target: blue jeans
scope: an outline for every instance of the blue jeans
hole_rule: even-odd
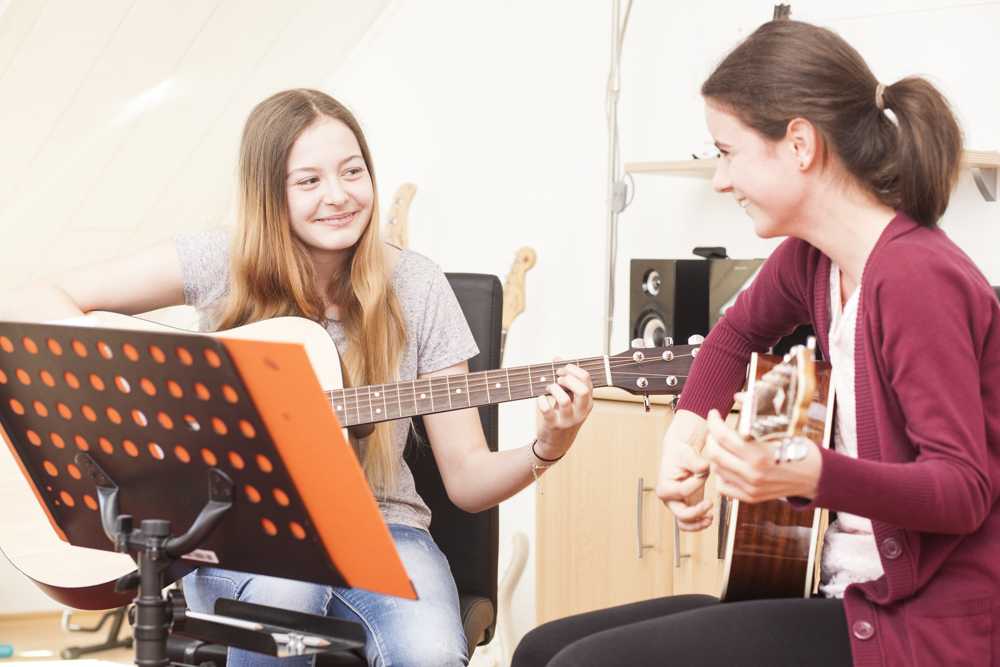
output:
[[[426,531],[393,523],[390,528],[398,552],[419,598],[415,601],[358,589],[342,588],[212,568],[202,567],[184,579],[185,596],[191,611],[213,613],[215,598],[222,597],[359,622],[365,627],[367,642],[363,650],[370,666],[376,667],[432,665],[436,667],[468,665],[467,644],[459,613],[458,593],[446,558]],[[281,659],[257,653],[229,648],[227,667],[313,667],[315,659],[312,655]]]

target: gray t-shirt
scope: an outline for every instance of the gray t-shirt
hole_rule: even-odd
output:
[[[391,282],[397,293],[407,324],[407,338],[400,365],[400,381],[414,380],[417,375],[442,369],[464,361],[478,354],[478,349],[458,302],[442,270],[432,261],[420,254],[404,248],[393,272]],[[174,235],[174,239],[180,256],[186,303],[202,312],[224,296],[228,288],[228,232],[223,228]],[[386,523],[401,524],[428,530],[432,514],[416,491],[411,473],[403,458],[410,419],[395,421],[398,469],[396,489],[377,500]],[[327,319],[326,328],[341,354],[346,352],[348,343],[339,319]]]

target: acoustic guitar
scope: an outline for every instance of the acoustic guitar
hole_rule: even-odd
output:
[[[742,503],[736,499],[722,498],[719,510],[719,597],[723,602],[765,598],[808,597],[818,591],[819,558],[828,521],[828,510],[797,511],[783,498],[756,504]],[[748,374],[747,398],[741,409],[738,430],[743,437],[778,447],[803,437],[828,448],[832,430],[834,394],[829,363],[814,361],[814,348],[799,346],[784,358],[754,354]]]
[[[504,299],[502,317],[501,346],[500,357],[502,363],[507,333],[514,320],[525,308],[525,275],[536,263],[536,253],[532,248],[525,246],[518,251],[514,262],[504,281],[503,290]]]
[[[382,228],[383,239],[387,240],[400,247],[408,248],[408,236],[407,232],[408,216],[408,209],[418,187],[411,183],[406,183],[398,188],[393,198],[393,202],[386,216],[386,220]]]
[[[338,352],[325,328],[304,318],[284,317],[259,322],[212,335],[216,337],[301,343],[333,410],[343,428],[358,427],[384,421],[531,398],[545,394],[547,386],[553,382],[559,364],[549,363],[361,387],[345,387]],[[113,552],[113,545],[108,541],[108,551],[75,547],[59,540],[23,474],[6,433],[0,430],[9,447],[0,447],[0,549],[10,562],[52,598],[68,606],[83,609],[106,609],[130,602],[134,594],[114,594],[114,581],[136,569],[131,557]],[[603,356],[569,361],[590,372],[594,387],[614,386],[633,393],[668,394],[681,392],[697,346],[633,349],[614,356]],[[105,328],[188,333],[146,320],[108,313],[94,313]],[[16,377],[15,369],[4,367],[4,353],[0,350],[0,366],[9,382]],[[137,387],[140,378],[124,378]],[[198,565],[192,561],[189,570]]]

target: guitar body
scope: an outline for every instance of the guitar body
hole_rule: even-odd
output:
[[[0,447],[0,505],[3,509],[3,517],[0,521],[0,550],[15,567],[51,598],[67,606],[79,609],[107,609],[132,603],[135,592],[114,593],[114,584],[121,577],[135,571],[137,565],[129,555],[74,546],[64,541],[56,534],[12,452],[13,448],[0,428],[8,447]],[[259,322],[212,335],[216,337],[302,343],[322,386],[325,391],[343,388],[339,354],[329,335],[319,324],[302,318],[284,317]],[[172,327],[114,313],[94,312],[103,328],[184,333]],[[174,570],[174,579],[182,576],[194,568],[182,565]]]
[[[784,498],[756,504],[742,503],[736,499],[724,499],[719,514],[720,530],[720,600],[733,601],[767,598],[808,597],[817,590],[819,557],[828,521],[828,510],[796,511]],[[834,394],[831,384],[831,369],[828,363],[814,362],[816,379],[814,391],[806,407],[803,420],[796,432],[827,448],[831,437]],[[750,369],[750,375],[758,380],[781,361],[779,357],[755,356]]]

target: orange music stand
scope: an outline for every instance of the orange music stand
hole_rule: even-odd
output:
[[[60,538],[75,546],[139,554],[139,589],[136,630],[137,663],[145,665],[167,665],[158,643],[168,631],[143,610],[167,604],[162,601],[163,571],[174,560],[192,569],[200,564],[337,586],[351,586],[412,599],[416,596],[351,446],[346,441],[301,345],[215,338],[199,335],[0,322],[0,424],[12,453]]]

